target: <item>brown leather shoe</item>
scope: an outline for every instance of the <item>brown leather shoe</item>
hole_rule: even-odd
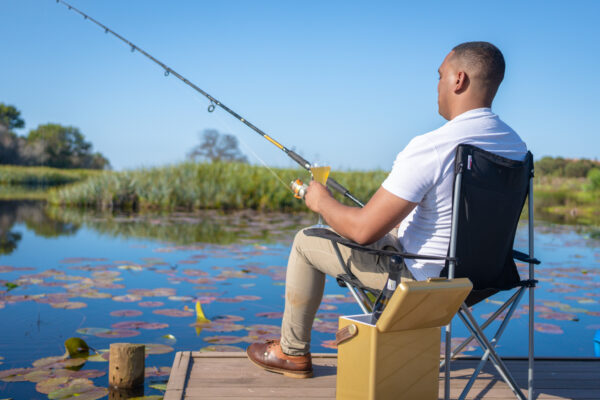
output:
[[[282,374],[285,376],[297,378],[309,378],[313,376],[312,362],[310,353],[302,356],[292,356],[284,354],[281,348],[279,340],[270,340],[265,343],[253,343],[247,349],[248,358],[256,365],[266,370]]]

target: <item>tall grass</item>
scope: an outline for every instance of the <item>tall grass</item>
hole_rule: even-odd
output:
[[[54,186],[67,184],[81,181],[93,176],[97,176],[104,173],[104,171],[79,169],[61,169],[46,167],[29,167],[6,165],[0,165],[0,185],[16,185],[39,186]]]
[[[77,184],[51,190],[48,197],[51,204],[75,206],[86,208],[134,210],[153,209],[169,210],[182,209],[187,210],[208,209],[305,210],[303,203],[293,197],[287,183],[299,177],[308,181],[309,177],[306,171],[294,169],[274,169],[275,174],[280,177],[283,183],[264,167],[235,163],[183,163],[177,165],[97,175]],[[339,172],[331,175],[353,189],[353,193],[360,198],[367,199],[373,194],[385,177],[385,172]]]
[[[101,210],[183,210],[216,209],[226,210],[243,209],[295,211],[306,210],[305,205],[293,197],[287,183],[299,177],[304,180],[310,180],[307,171],[296,169],[273,169],[285,185],[264,167],[237,163],[223,163],[205,164],[183,163],[177,165],[121,172],[112,172],[96,174],[81,182],[49,190],[48,201],[54,204]],[[591,189],[588,180],[584,178],[542,177],[535,179],[534,205],[538,217],[564,222],[600,225],[600,193]],[[350,189],[355,196],[366,202],[373,195],[387,175],[386,171],[348,172],[333,171],[331,176]]]

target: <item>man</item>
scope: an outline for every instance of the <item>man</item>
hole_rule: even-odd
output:
[[[413,253],[446,256],[450,235],[455,149],[460,143],[468,143],[507,158],[523,160],[527,151],[526,145],[515,132],[491,111],[492,102],[504,75],[505,65],[502,53],[492,44],[485,42],[467,42],[457,46],[447,55],[439,68],[438,99],[439,112],[448,122],[438,129],[413,139],[397,157],[390,174],[364,208],[348,207],[336,201],[322,184],[311,182],[305,196],[306,205],[313,211],[320,214],[337,233],[360,244],[368,244],[378,249],[389,247]],[[311,356],[309,351],[311,327],[323,294],[325,274],[333,276],[344,273],[331,244],[328,240],[306,236],[300,231],[296,236],[289,259],[286,280],[285,308],[280,340],[251,344],[247,351],[249,359],[262,368],[289,376],[302,378],[312,376]],[[340,246],[344,260],[362,283],[370,288],[382,289],[387,278],[387,260]],[[421,280],[439,276],[444,262],[406,260],[401,272],[402,280]],[[398,237],[386,234],[399,224]]]

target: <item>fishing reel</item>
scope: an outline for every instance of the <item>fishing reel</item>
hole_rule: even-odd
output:
[[[298,179],[295,179],[297,180],[291,182],[290,186],[293,192],[295,198],[302,199],[304,199],[305,194],[307,189],[308,189],[308,185],[304,184],[302,180]]]

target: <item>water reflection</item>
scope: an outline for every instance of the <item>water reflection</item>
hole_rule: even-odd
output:
[[[42,237],[49,238],[68,235],[74,235],[81,225],[73,221],[57,220],[48,213],[45,208],[43,202],[37,201],[0,201],[0,254],[10,254],[17,248],[18,244],[22,239],[22,233],[13,229],[16,224],[23,224],[37,235]]]
[[[23,224],[38,236],[49,238],[75,234],[82,226],[112,237],[153,239],[180,244],[204,243],[219,244],[228,244],[259,240],[263,242],[271,242],[291,238],[298,226],[309,225],[313,222],[310,214],[269,213],[265,214],[249,210],[226,213],[215,211],[204,211],[192,213],[144,214],[124,214],[98,213],[76,209],[49,207],[42,201],[0,201],[0,254],[11,254],[17,247],[23,236],[14,225]]]

